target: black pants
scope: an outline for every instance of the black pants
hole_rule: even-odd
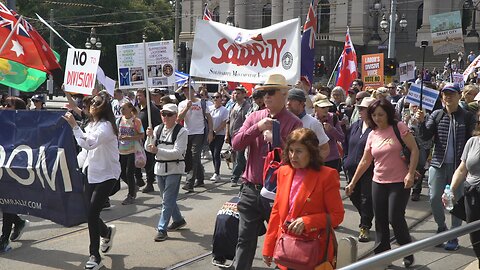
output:
[[[90,255],[94,255],[98,259],[100,259],[99,249],[100,243],[100,237],[106,237],[108,233],[108,229],[106,225],[100,217],[100,213],[104,205],[118,180],[114,179],[110,179],[101,183],[92,184],[88,183],[86,185],[86,193],[89,204],[88,205],[88,225],[90,241],[89,249]]]
[[[147,159],[146,162],[145,169],[144,167],[147,177],[147,184],[153,184],[155,181],[154,167],[155,163],[155,154],[145,151]],[[138,182],[142,182],[143,178],[142,173],[142,169],[140,168],[135,168],[135,178],[138,184]]]
[[[365,228],[370,229],[372,226],[372,221],[374,216],[372,202],[372,187],[373,169],[369,168],[362,176],[356,184],[352,194],[351,193],[350,199],[356,208],[359,213],[360,217],[360,221],[359,228]],[[348,170],[348,178],[351,179],[353,178],[354,171]]]
[[[185,156],[185,170],[187,173],[192,172],[193,178],[187,179],[189,187],[193,188],[196,178],[199,183],[204,183],[204,169],[201,163],[201,155],[204,143],[204,134],[198,134],[194,135],[188,135],[188,139],[187,148]]]
[[[133,197],[137,196],[136,195],[136,182],[134,177],[135,167],[135,153],[130,153],[132,154],[120,155],[121,174],[121,178],[128,186],[128,194]]]
[[[405,218],[405,212],[410,194],[410,189],[404,189],[404,182],[398,183],[390,183],[380,184],[376,182],[372,182],[372,193],[373,207],[375,218],[376,244],[377,246],[374,251],[377,254],[390,249],[390,233],[389,224],[391,225],[398,244],[402,245],[412,242],[411,238]]]
[[[247,269],[251,269],[255,255],[257,246],[258,236],[263,235],[266,231],[264,222],[268,220],[269,210],[270,206],[265,204],[266,201],[261,199],[260,192],[261,187],[255,187],[252,185],[247,185],[243,184],[241,191],[240,199],[237,205],[238,211],[240,215],[239,226],[239,233],[238,242],[236,250],[235,269],[240,270]]]
[[[465,201],[465,207],[466,219],[467,223],[471,223],[480,219],[480,186],[473,187],[467,182],[465,182],[465,193],[464,197]],[[473,246],[474,251],[478,259],[480,260],[480,230],[470,234],[470,239]],[[479,264],[480,266],[480,261]]]
[[[225,135],[216,135],[213,140],[209,145],[210,150],[212,155],[212,158],[214,166],[215,173],[218,175],[220,174],[220,170],[221,160],[220,154],[224,143],[225,137]]]
[[[336,169],[340,174],[341,170],[341,159],[336,159],[334,160],[333,160],[325,162],[324,163],[325,166]]]
[[[2,236],[6,237],[8,239],[10,238],[11,232],[14,224],[16,225],[14,226],[19,226],[23,221],[17,214],[5,213],[4,211],[3,215]]]

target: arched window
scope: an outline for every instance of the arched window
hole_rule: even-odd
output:
[[[213,10],[212,15],[212,20],[216,22],[219,22],[220,21],[219,10],[219,6],[218,6]]]
[[[271,24],[271,22],[272,8],[270,3],[267,3],[267,4],[263,6],[262,15],[262,28],[265,27],[270,26]]]
[[[423,3],[418,7],[417,16],[417,25],[416,29],[418,30],[422,27],[423,21]]]
[[[328,0],[320,0],[317,7],[317,32],[320,33],[327,33],[329,32],[330,18],[330,4]]]

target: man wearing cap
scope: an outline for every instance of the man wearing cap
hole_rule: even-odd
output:
[[[232,95],[234,99],[235,103],[231,108],[227,122],[226,129],[226,135],[225,139],[226,143],[231,144],[231,140],[234,134],[236,134],[246,120],[246,116],[251,107],[250,103],[246,101],[246,90],[242,85],[236,87]],[[232,171],[231,182],[232,187],[237,186],[238,181],[245,169],[246,164],[245,153],[245,149],[240,151],[235,151],[234,157],[235,157],[233,169]]]
[[[34,104],[35,107],[34,110],[45,110],[45,96],[40,94],[36,94],[38,95],[34,95],[31,99]]]
[[[151,92],[152,101],[159,110],[161,110],[162,106],[161,99],[164,95],[165,97],[165,92],[168,91],[166,88],[154,88]]]
[[[442,195],[446,185],[450,184],[453,174],[460,162],[463,150],[467,141],[471,136],[476,124],[476,120],[472,113],[464,110],[459,106],[461,91],[458,84],[446,84],[441,91],[441,98],[444,105],[444,108],[433,111],[426,121],[424,113],[421,109],[417,111],[416,116],[420,124],[420,134],[424,140],[434,139],[434,148],[430,165],[428,178],[430,201],[433,216],[438,227],[437,234],[448,229],[445,220],[445,215],[442,200]],[[447,250],[457,250],[459,246],[457,238],[447,241],[444,247]],[[462,221],[458,218],[452,215],[452,228],[459,227]],[[463,187],[460,187],[455,190],[454,195],[456,199],[461,198],[463,191]]]
[[[320,122],[310,115],[306,113],[305,108],[306,97],[303,91],[296,88],[292,88],[288,93],[287,103],[286,105],[288,110],[294,114],[301,119],[304,128],[308,128],[315,132],[319,141],[320,150],[322,161],[328,156],[330,150],[328,142],[329,140],[328,136],[325,133],[323,126]]]
[[[188,141],[185,159],[185,164],[187,175],[186,184],[181,188],[188,192],[193,192],[195,187],[204,187],[204,169],[201,163],[201,155],[206,135],[209,144],[213,139],[213,123],[208,106],[206,105],[206,101],[201,100],[195,96],[195,92],[192,86],[185,84],[182,87],[182,91],[187,99],[179,103],[178,108],[179,112],[177,118],[178,121],[184,121],[184,125],[188,133]]]
[[[157,234],[153,240],[157,242],[167,240],[167,231],[174,231],[184,227],[186,223],[180,212],[176,201],[178,196],[180,186],[181,178],[185,170],[185,155],[187,147],[188,135],[187,129],[176,123],[178,109],[176,104],[165,104],[161,111],[161,116],[163,124],[155,127],[153,132],[151,128],[147,128],[147,136],[153,136],[152,144],[145,143],[145,149],[149,152],[155,154],[156,163],[155,166],[155,173],[162,199],[162,208],[160,218],[157,227]],[[172,224],[168,226],[171,217],[173,220]]]
[[[309,96],[312,85],[307,76],[301,76],[300,79],[295,86],[297,88],[303,91],[306,98],[305,105],[305,109],[307,113],[308,114],[314,113],[313,112],[314,108],[313,107],[313,103],[310,98],[310,96]]]
[[[241,151],[249,148],[248,158],[245,171],[242,176],[242,185],[240,199],[237,206],[240,215],[239,234],[235,260],[235,269],[240,270],[251,269],[257,246],[257,239],[260,232],[265,232],[264,223],[269,218],[268,214],[270,205],[264,205],[260,197],[260,192],[263,182],[263,166],[268,150],[268,142],[272,142],[272,131],[274,127],[280,129],[280,140],[282,145],[285,141],[290,132],[303,126],[299,118],[286,109],[286,100],[289,87],[284,76],[280,74],[271,74],[267,79],[264,85],[255,87],[259,90],[265,92],[264,101],[267,109],[254,112],[247,118],[238,132],[232,137],[232,146],[235,151]]]

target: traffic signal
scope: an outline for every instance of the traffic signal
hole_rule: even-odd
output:
[[[324,75],[325,73],[325,66],[324,62],[320,60],[321,61],[316,61],[314,69],[314,72],[315,76],[319,77]]]
[[[396,74],[396,70],[398,65],[397,60],[394,58],[386,58],[384,62],[384,74],[387,76],[393,76]]]

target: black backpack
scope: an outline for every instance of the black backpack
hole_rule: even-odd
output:
[[[157,138],[156,142],[157,146],[159,144],[173,145],[175,142],[177,138],[179,132],[182,127],[180,124],[176,124],[173,130],[172,138],[172,142],[161,141],[160,138],[161,133],[164,127],[164,123],[160,124],[157,130],[156,137]]]

